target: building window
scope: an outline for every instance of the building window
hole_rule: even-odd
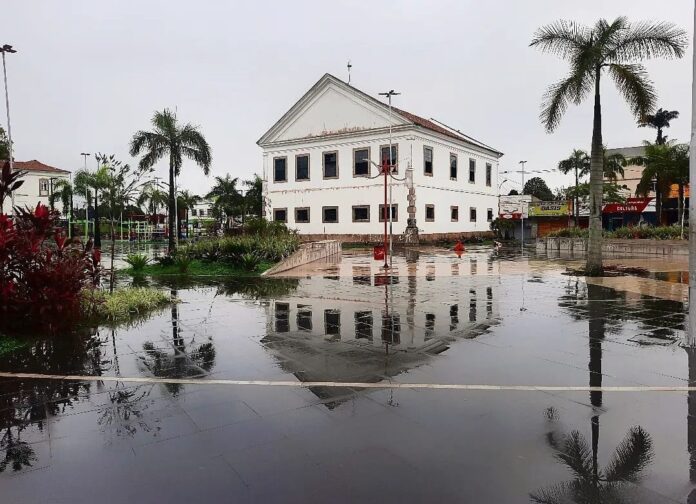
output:
[[[191,210],[191,214],[194,218],[195,217],[197,216],[197,211],[195,208]]]
[[[491,187],[492,183],[492,166],[490,163],[486,163],[486,185],[487,187]]]
[[[388,164],[392,167],[392,173],[396,173],[398,170],[398,144],[392,144],[391,149],[391,157],[389,154],[389,145],[381,146],[380,151],[380,165],[386,160]]]
[[[469,182],[471,183],[475,183],[476,173],[476,163],[475,159],[469,159]]]
[[[323,206],[322,209],[322,223],[338,223],[338,206]]]
[[[208,217],[212,217],[214,214],[214,209],[211,207],[207,209],[207,215]]]
[[[488,222],[492,222],[493,220],[493,210],[492,208],[488,208],[487,211],[487,220]]]
[[[353,170],[353,175],[356,177],[370,177],[370,148],[361,148],[359,149],[353,149],[353,159],[354,163]]]
[[[370,222],[370,207],[366,205],[362,205],[360,206],[352,206],[352,218],[353,222]]]
[[[392,222],[398,222],[398,204],[392,204],[391,207],[391,218]],[[379,206],[379,222],[384,222],[385,212],[385,207],[382,203]],[[387,212],[387,220],[389,220],[389,215]]]
[[[310,211],[309,207],[301,207],[299,208],[295,208],[295,223],[310,223]]]
[[[458,206],[452,206],[450,207],[451,213],[451,221],[454,222],[458,222],[459,217],[458,210]]]
[[[49,180],[47,179],[39,179],[39,196],[48,196],[49,194]]]
[[[275,332],[280,333],[284,333],[289,332],[289,303],[281,303],[277,302],[275,305]]]
[[[366,339],[372,342],[373,338],[373,316],[371,311],[359,311],[354,313],[356,339]]]
[[[326,335],[340,335],[340,310],[328,309],[324,310],[324,314],[325,330]]]
[[[425,205],[425,220],[428,222],[433,222],[435,218],[435,214],[434,205],[430,204],[429,205]]]
[[[397,314],[388,314],[384,311],[382,314],[382,341],[387,343],[396,344],[400,344],[400,332],[401,328],[400,321],[400,316]]]
[[[275,208],[274,207],[273,212],[274,221],[283,222],[283,223],[287,223],[287,209],[285,208]]]
[[[450,154],[450,177],[453,181],[457,179],[457,163],[458,159],[456,154]]]
[[[274,182],[287,182],[287,158],[283,157],[274,158]]]
[[[312,309],[311,305],[298,304],[297,321],[297,326],[298,330],[307,331],[311,331],[313,327],[312,320]]]
[[[477,220],[477,211],[475,207],[470,207],[470,222],[476,222]]]
[[[309,154],[302,154],[296,156],[296,181],[305,181],[310,179],[310,173],[309,169],[310,163],[310,159]]]
[[[424,146],[424,174],[427,176],[433,176],[433,149],[430,147]]]
[[[424,336],[425,340],[429,340],[434,336],[435,324],[435,314],[431,313],[425,313],[425,331]]]
[[[323,152],[323,178],[325,179],[338,178],[338,151],[334,151],[330,152]]]

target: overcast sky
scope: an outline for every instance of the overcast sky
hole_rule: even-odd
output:
[[[16,160],[38,159],[53,166],[73,170],[82,166],[81,151],[111,153],[130,163],[128,143],[135,130],[148,128],[153,111],[176,106],[180,120],[198,124],[213,149],[212,179],[206,179],[193,163],[185,162],[180,186],[203,195],[209,188],[215,174],[247,178],[261,170],[261,151],[255,141],[326,72],[347,80],[346,61],[353,61],[353,85],[372,95],[392,88],[401,92],[394,105],[425,117],[434,117],[504,152],[500,170],[515,170],[524,158],[528,170],[551,169],[574,148],[589,149],[592,121],[592,102],[570,108],[556,133],[546,135],[537,117],[545,86],[566,74],[565,62],[527,47],[536,28],[561,18],[589,23],[626,14],[631,20],[669,20],[692,32],[693,0],[627,0],[568,2],[555,0],[495,1],[303,1],[277,2],[165,1],[21,1],[5,1],[2,8],[2,42],[14,45],[19,52],[8,57],[8,74]],[[690,115],[691,49],[683,60],[647,62],[647,67],[659,93],[659,106],[682,113],[668,131],[669,137],[688,142]],[[654,131],[637,127],[626,106],[606,79],[603,86],[603,135],[608,147],[639,145],[645,139],[654,140]],[[570,178],[557,174],[542,174],[551,187],[570,184]],[[164,176],[167,162],[161,162],[157,170]],[[5,126],[4,102],[0,124]]]

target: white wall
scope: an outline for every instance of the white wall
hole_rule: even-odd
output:
[[[33,210],[40,201],[44,206],[49,206],[50,180],[52,177],[54,185],[57,179],[64,179],[69,180],[69,174],[57,173],[44,173],[31,171],[27,171],[23,179],[25,183],[14,193],[14,205],[21,207],[27,206]],[[49,185],[49,192],[44,195],[40,195],[39,184],[41,179],[45,179]],[[62,213],[63,211],[62,203],[59,201],[55,201],[55,209]],[[10,201],[8,200],[5,205],[5,211],[9,211]]]

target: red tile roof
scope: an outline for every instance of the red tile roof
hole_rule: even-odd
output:
[[[13,161],[13,167],[15,171],[20,170],[30,172],[55,173],[60,173],[65,174],[70,173],[69,171],[53,167],[40,162],[37,160],[32,160],[28,161]],[[3,165],[10,163],[6,160],[5,161],[1,161]]]

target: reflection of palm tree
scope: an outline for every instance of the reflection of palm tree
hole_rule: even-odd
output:
[[[0,449],[5,450],[5,455],[4,459],[0,460],[0,473],[5,471],[8,466],[12,467],[13,471],[19,471],[26,467],[31,467],[33,462],[37,460],[35,453],[31,445],[19,439],[19,432],[16,438],[12,437],[12,432],[9,428],[1,440],[0,438]]]
[[[153,387],[151,384],[146,390],[142,390],[144,386],[140,386],[133,388],[123,388],[123,383],[117,382],[115,389],[109,393],[109,403],[107,407],[103,409],[98,420],[98,424],[104,428],[111,428],[116,437],[133,436],[137,433],[138,429],[145,432],[149,432],[153,431],[152,427],[144,420],[144,410],[148,407],[148,403],[141,401],[148,397]],[[159,431],[159,427],[156,427],[155,432]]]
[[[553,436],[548,437],[552,447],[557,450],[556,457],[560,462],[567,466],[574,476],[573,480],[551,486],[530,494],[531,501],[538,503],[551,504],[567,502],[582,503],[602,503],[623,502],[622,493],[627,483],[632,483],[639,480],[641,473],[652,460],[653,456],[652,441],[650,435],[639,426],[631,428],[615,450],[607,466],[602,471],[598,466],[595,446],[591,450],[584,437],[577,431],[573,431],[563,439],[563,443],[557,444]]]

